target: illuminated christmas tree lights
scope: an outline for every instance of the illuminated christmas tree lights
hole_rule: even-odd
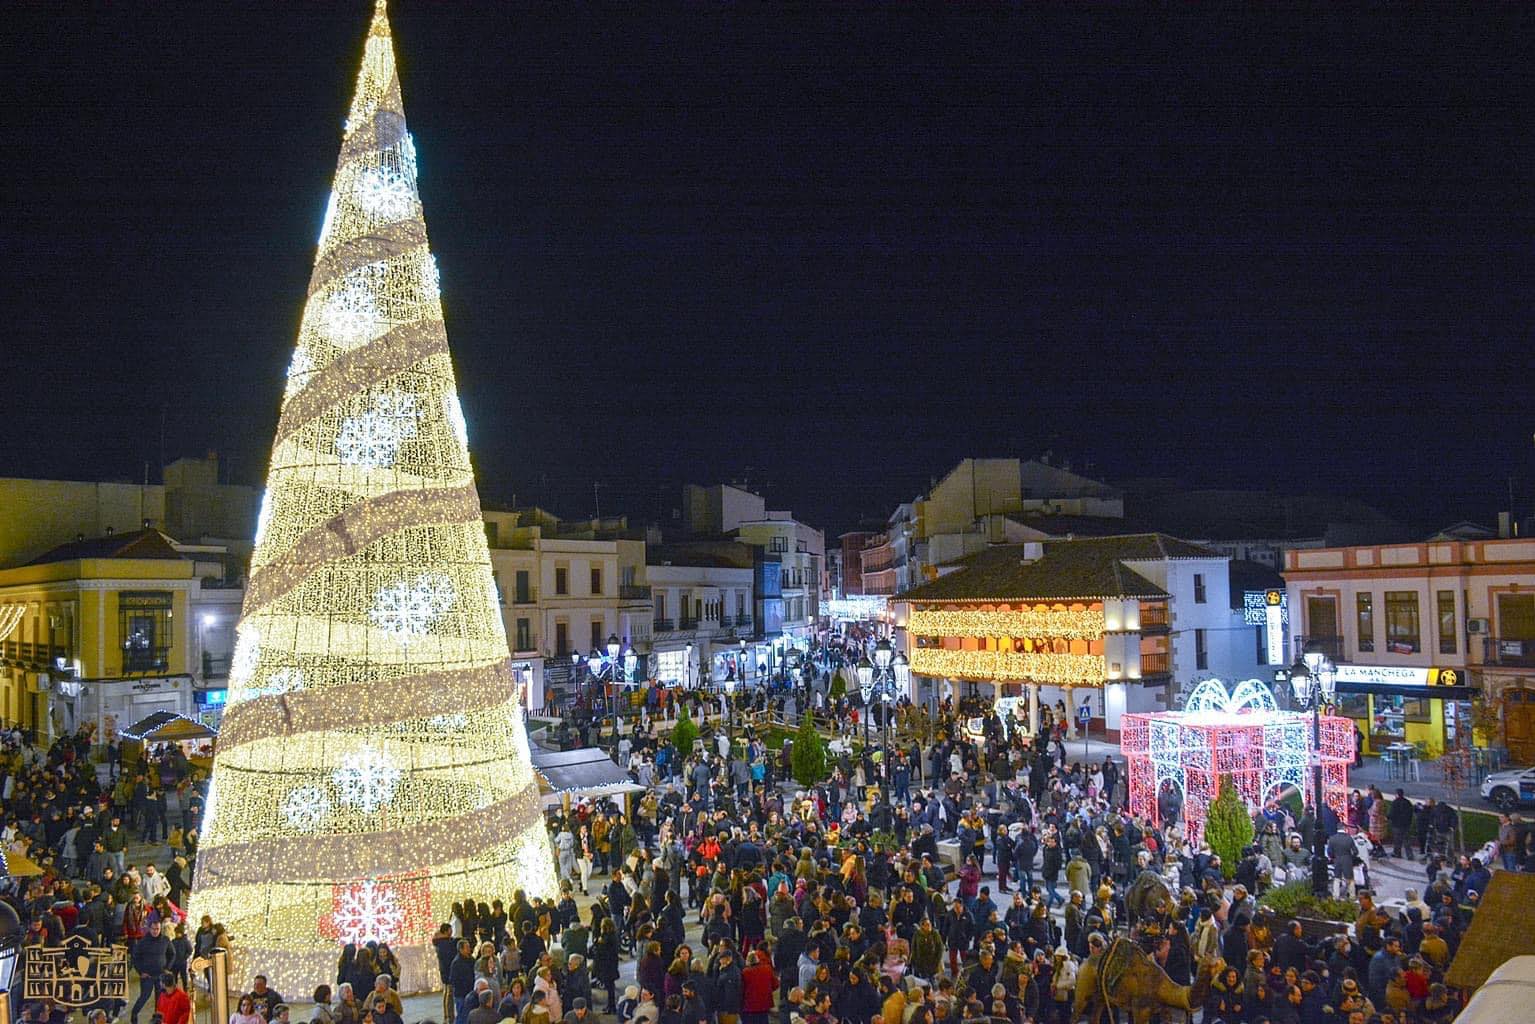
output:
[[[555,894],[556,882],[494,586],[423,215],[416,185],[416,151],[405,125],[388,19],[378,0],[346,128],[274,443],[201,841],[190,913],[220,920],[234,941],[236,983],[261,970],[281,992],[302,993],[333,980],[340,943],[385,940],[401,958],[405,991],[438,986],[431,934],[456,900]]]

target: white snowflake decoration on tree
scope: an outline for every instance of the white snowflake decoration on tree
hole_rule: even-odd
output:
[[[347,890],[340,895],[332,917],[342,943],[362,944],[370,941],[385,942],[396,942],[404,924],[405,914],[395,893],[390,889],[370,880]]]
[[[394,464],[402,444],[416,434],[419,415],[415,396],[395,391],[375,396],[372,408],[362,414],[344,419],[336,441],[337,457],[341,463],[367,469],[388,468]]]
[[[349,274],[349,279],[326,299],[320,313],[320,330],[336,346],[350,349],[370,341],[378,332],[384,321],[373,289],[368,286],[366,279],[353,279]]]
[[[291,827],[300,832],[312,832],[317,829],[331,809],[330,799],[323,790],[316,786],[304,786],[290,791],[281,806],[281,812]]]
[[[453,582],[447,575],[439,572],[426,572],[409,581],[401,581],[382,588],[376,594],[369,618],[376,627],[387,632],[404,648],[427,633],[433,623],[452,606],[456,598]]]
[[[369,745],[344,758],[333,774],[341,802],[370,814],[391,802],[402,775],[401,770],[384,751]]]
[[[260,653],[260,634],[252,627],[237,629],[236,641],[231,659],[230,674],[230,683],[235,686],[243,685],[253,677],[259,663]]]
[[[356,193],[359,204],[365,212],[377,218],[393,221],[409,216],[415,209],[416,197],[412,181],[407,178],[405,174],[387,167],[365,169],[357,178]]]

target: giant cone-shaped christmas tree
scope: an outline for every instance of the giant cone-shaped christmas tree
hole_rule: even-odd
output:
[[[277,429],[196,865],[191,912],[225,923],[234,943],[236,984],[260,970],[292,998],[306,998],[314,984],[334,982],[338,952],[348,942],[387,942],[401,960],[406,991],[437,987],[431,934],[456,900],[554,893],[556,880],[512,675],[439,301],[438,280],[416,187],[416,155],[405,123],[387,15],[379,0],[352,104]]]

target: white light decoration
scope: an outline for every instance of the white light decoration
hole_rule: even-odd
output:
[[[331,803],[326,793],[317,786],[302,786],[291,791],[284,800],[281,809],[283,816],[295,830],[306,833],[316,831],[330,811]]]
[[[238,632],[238,654],[217,745],[210,791],[188,913],[221,921],[231,935],[232,977],[263,973],[280,992],[306,992],[333,981],[341,944],[386,939],[400,960],[402,994],[439,986],[432,936],[454,902],[521,891],[552,900],[558,888],[482,522],[427,228],[416,180],[416,152],[405,121],[387,11],[376,1],[297,335],[282,399]]]
[[[261,545],[272,517],[271,496],[270,491],[263,491],[259,508],[254,538],[255,545]]]
[[[337,195],[334,190],[329,194],[320,232],[317,244],[324,246],[330,234],[335,221],[338,203]]]
[[[259,663],[260,653],[260,635],[254,627],[237,627],[236,640],[231,658],[229,682],[233,686],[241,686],[248,682],[254,675]]]
[[[320,329],[327,339],[337,346],[346,349],[354,348],[371,340],[382,328],[384,320],[374,293],[363,281],[348,281],[332,293],[325,301],[321,310]]]
[[[455,438],[467,449],[468,442],[467,427],[461,403],[456,393],[444,396],[444,415],[449,424]]]
[[[237,693],[231,693],[229,702],[234,703],[266,696],[272,696],[304,690],[305,680],[302,670],[288,667],[271,670],[259,686],[241,686]]]
[[[416,435],[418,416],[415,396],[392,392],[375,397],[373,407],[361,415],[344,419],[336,444],[337,458],[344,464],[369,469],[387,468],[393,466],[398,456],[401,445]]]
[[[333,775],[341,803],[371,814],[391,802],[403,773],[386,752],[369,745],[343,758],[341,765]]]
[[[343,943],[360,945],[369,942],[389,943],[396,940],[404,923],[405,911],[392,889],[369,880],[344,892],[340,897],[332,918]]]
[[[413,183],[403,173],[385,168],[368,168],[359,175],[356,186],[356,193],[359,204],[368,214],[384,220],[397,220],[409,216],[415,210],[416,198]]]
[[[1258,679],[1244,680],[1228,691],[1224,683],[1215,677],[1198,682],[1188,696],[1184,705],[1184,711],[1192,714],[1216,712],[1224,714],[1234,714],[1245,711],[1278,711],[1278,706],[1269,687]]]
[[[440,299],[440,271],[435,256],[427,254],[421,265],[421,277],[420,282],[423,302],[434,303]]]
[[[407,646],[427,633],[433,622],[451,607],[455,599],[454,586],[450,577],[441,573],[425,573],[408,583],[402,581],[382,588],[377,595],[368,616],[374,625],[390,633],[401,646]]]
[[[313,360],[306,346],[301,345],[296,347],[289,365],[285,387],[285,398],[290,397],[304,386],[305,379],[314,369]]]

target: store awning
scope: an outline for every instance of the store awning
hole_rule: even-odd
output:
[[[1468,701],[1481,692],[1479,687],[1464,685],[1447,686],[1439,685],[1431,686],[1349,681],[1339,681],[1336,685],[1337,692],[1342,693],[1399,696],[1411,699],[1427,698],[1441,700]]]
[[[548,788],[543,798],[545,806],[559,803],[562,795],[592,798],[645,791],[603,751],[597,748],[583,748],[567,751],[549,751],[534,749],[531,758],[535,771]]]

